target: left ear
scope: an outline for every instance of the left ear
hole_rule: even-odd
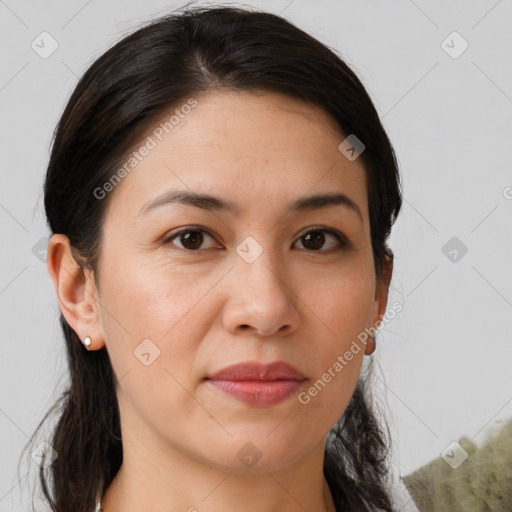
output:
[[[379,327],[383,317],[384,317],[386,311],[389,287],[393,271],[393,254],[389,255],[386,255],[383,267],[382,277],[377,280],[375,296],[371,322],[371,327],[375,329]]]

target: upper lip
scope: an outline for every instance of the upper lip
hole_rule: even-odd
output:
[[[277,361],[269,364],[265,364],[255,361],[249,361],[241,363],[230,365],[213,374],[208,375],[206,379],[217,380],[244,381],[249,380],[266,381],[283,380],[281,379],[292,380],[304,380],[305,377],[295,368],[291,365],[283,361]]]

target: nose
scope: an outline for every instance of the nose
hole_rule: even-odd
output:
[[[240,258],[230,275],[229,290],[229,297],[223,310],[223,322],[226,329],[233,334],[256,334],[264,336],[287,335],[297,330],[300,323],[300,315],[297,306],[300,301],[297,293],[293,288],[293,280],[283,265],[265,249],[256,260],[249,263]]]

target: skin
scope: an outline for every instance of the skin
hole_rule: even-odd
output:
[[[94,351],[106,345],[116,375],[124,454],[123,466],[101,500],[105,512],[166,511],[251,512],[332,511],[336,510],[322,470],[326,436],[346,408],[356,386],[364,354],[371,351],[368,344],[306,405],[300,404],[296,394],[272,407],[252,407],[206,385],[205,376],[233,363],[251,360],[265,362],[284,360],[299,369],[307,378],[300,391],[307,390],[349,347],[363,329],[377,325],[385,311],[393,261],[388,261],[384,280],[376,280],[371,246],[365,170],[360,158],[350,162],[337,148],[345,137],[324,111],[277,93],[215,92],[196,97],[198,104],[117,186],[106,213],[98,277],[81,270],[71,255],[67,238],[57,233],[50,239],[47,261],[62,313],[81,340],[90,334]],[[190,205],[169,204],[138,215],[140,208],[167,190],[206,192],[236,202],[240,214],[205,210]],[[339,205],[292,214],[286,204],[309,194],[343,192],[360,208],[362,219],[350,208]],[[235,250],[250,235],[264,250],[256,260],[248,264]],[[133,353],[144,339],[150,339],[161,354],[147,367]],[[303,238],[319,226],[340,231],[352,244],[344,248],[329,232],[316,244]],[[184,228],[199,226],[208,231],[196,245],[178,237],[165,243],[165,238]],[[237,454],[248,441],[255,446],[262,458],[250,468],[242,464]]]

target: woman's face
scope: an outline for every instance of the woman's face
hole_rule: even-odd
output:
[[[349,160],[338,148],[343,138],[326,113],[280,94],[223,92],[196,97],[195,107],[180,109],[172,127],[156,123],[135,149],[139,159],[116,187],[105,218],[99,268],[98,324],[88,330],[97,348],[105,344],[116,374],[123,430],[131,432],[129,441],[144,443],[153,450],[179,452],[202,462],[239,471],[249,467],[258,459],[254,471],[284,468],[296,462],[321,443],[343,413],[353,393],[360,371],[365,348],[355,351],[353,342],[384,313],[387,289],[376,285],[371,247],[365,174],[361,159]],[[256,383],[239,385],[248,393],[245,401],[206,379],[227,366],[244,362],[270,363],[282,360],[296,368],[305,378],[297,384]],[[178,202],[164,199],[170,193],[214,195],[219,200]],[[341,194],[348,198],[327,205],[308,201],[312,196]],[[275,398],[279,387],[294,389],[287,397]],[[165,124],[176,109],[161,119]]]

